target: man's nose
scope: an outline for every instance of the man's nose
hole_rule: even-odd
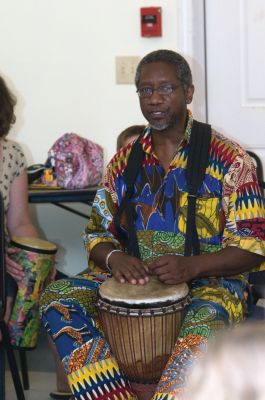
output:
[[[159,93],[158,89],[153,89],[151,96],[149,98],[150,102],[159,102],[163,101],[163,95],[160,93]]]

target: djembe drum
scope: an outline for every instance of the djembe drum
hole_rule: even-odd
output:
[[[56,245],[52,243],[42,239],[27,237],[13,237],[9,246],[13,248],[17,251],[9,257],[22,266],[25,274],[24,278],[18,283],[18,290],[10,319],[8,325],[11,340],[11,344],[15,347],[31,349],[36,346],[40,323],[39,316],[39,299],[44,289],[47,285],[49,276],[55,264],[55,255],[57,251]]]
[[[127,283],[122,284],[112,279],[105,281],[99,289],[99,298],[97,304],[101,326],[119,365],[131,382],[148,383],[154,383],[158,381],[173,349],[183,320],[184,308],[190,301],[188,285],[184,283],[179,285],[167,285],[160,282],[154,276],[146,285],[134,285]]]

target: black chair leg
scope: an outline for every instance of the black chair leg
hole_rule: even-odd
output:
[[[23,384],[24,390],[29,390],[29,383],[28,368],[27,364],[26,351],[23,349],[19,349],[19,354],[21,371]]]
[[[0,329],[2,333],[3,339],[3,345],[6,351],[7,356],[14,385],[16,393],[17,399],[18,400],[25,400],[24,392],[23,390],[17,365],[12,346],[11,346],[9,334],[8,329],[4,321],[0,321]]]
[[[1,400],[5,400],[5,354],[3,346],[3,343],[0,343],[0,398]]]

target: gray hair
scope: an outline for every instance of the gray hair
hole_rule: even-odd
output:
[[[192,85],[192,74],[188,62],[180,54],[175,52],[171,50],[162,49],[160,50],[154,51],[148,54],[144,57],[142,59],[139,63],[136,70],[135,79],[135,85],[138,90],[142,70],[143,66],[150,63],[159,62],[163,62],[171,64],[175,67],[176,72],[176,76],[182,84],[184,89]]]

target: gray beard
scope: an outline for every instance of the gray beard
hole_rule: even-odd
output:
[[[169,126],[168,122],[167,124],[163,124],[163,125],[160,124],[156,125],[150,124],[151,128],[158,131],[162,131],[168,128]]]

